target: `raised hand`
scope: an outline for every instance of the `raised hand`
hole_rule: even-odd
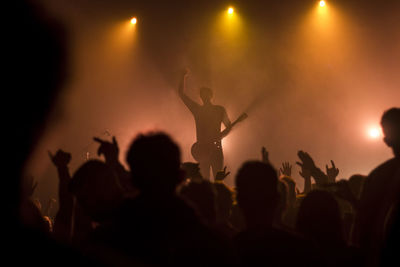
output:
[[[49,150],[48,153],[50,158],[53,163],[56,167],[61,167],[66,166],[70,163],[71,159],[71,154],[60,149],[55,153],[57,154],[53,155]]]
[[[332,159],[331,161],[332,166],[330,169],[327,164],[326,167],[326,173],[328,178],[328,182],[330,183],[334,183],[339,173],[339,169],[335,167],[335,165]]]
[[[118,162],[119,158],[119,148],[115,136],[112,137],[112,142],[106,141],[96,137],[93,138],[96,142],[100,143],[100,147],[98,149],[97,153],[99,156],[104,155],[105,159],[107,163],[114,163]]]
[[[299,152],[298,150],[298,156],[302,162],[296,162],[297,164],[303,168],[311,171],[316,168],[314,161],[310,155],[306,152],[300,150]]]
[[[280,172],[281,174],[286,176],[291,177],[292,167],[289,162],[286,162],[282,163],[282,168],[280,168]]]
[[[261,150],[261,158],[263,163],[269,163],[269,154],[265,147],[263,146]]]
[[[303,151],[298,151],[298,155],[302,162],[297,162],[295,163],[302,167],[302,171],[304,175],[304,170],[309,170],[311,175],[314,179],[317,185],[320,185],[328,183],[328,179],[324,172],[319,169],[315,164],[313,159],[312,158],[308,153]]]
[[[215,179],[216,180],[214,181],[221,182],[230,174],[230,172],[226,172],[227,167],[225,166],[223,170],[217,172]]]

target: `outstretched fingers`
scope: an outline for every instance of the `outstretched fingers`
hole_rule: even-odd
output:
[[[332,167],[335,169],[336,169],[335,165],[333,160],[331,160]]]

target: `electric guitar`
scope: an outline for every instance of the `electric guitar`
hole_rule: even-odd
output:
[[[191,149],[191,153],[194,159],[199,162],[201,160],[208,159],[206,158],[211,158],[213,154],[217,152],[220,148],[221,144],[221,140],[227,135],[236,124],[246,119],[249,116],[245,113],[243,113],[232,123],[230,128],[227,128],[220,132],[219,138],[213,141],[211,141],[207,143],[201,143],[197,142],[192,145]]]

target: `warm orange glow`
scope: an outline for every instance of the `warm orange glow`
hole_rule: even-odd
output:
[[[228,10],[228,14],[233,14],[234,13],[234,9],[231,7],[229,7]]]
[[[319,3],[320,6],[323,7],[326,5],[325,1],[321,0]]]
[[[376,139],[380,137],[381,137],[381,128],[379,127],[370,127],[372,128],[368,129],[368,136],[372,139]]]
[[[131,24],[135,25],[137,22],[137,18],[135,17],[133,17],[130,22],[131,22]]]

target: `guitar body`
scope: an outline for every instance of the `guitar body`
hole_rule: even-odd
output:
[[[224,131],[220,133],[220,137],[218,141],[205,143],[201,143],[197,142],[192,145],[191,149],[191,153],[194,159],[198,162],[199,162],[212,159],[216,155],[218,155],[218,153],[222,153],[222,149],[221,140],[224,137],[229,133],[230,129],[225,129]],[[240,122],[247,118],[247,114],[243,113],[237,120],[232,123],[230,128],[231,128],[239,122]]]
[[[221,151],[220,142],[216,142],[204,143],[202,144],[197,142],[192,145],[191,149],[191,153],[194,159],[198,162],[213,158],[213,154],[214,156],[220,149]]]

